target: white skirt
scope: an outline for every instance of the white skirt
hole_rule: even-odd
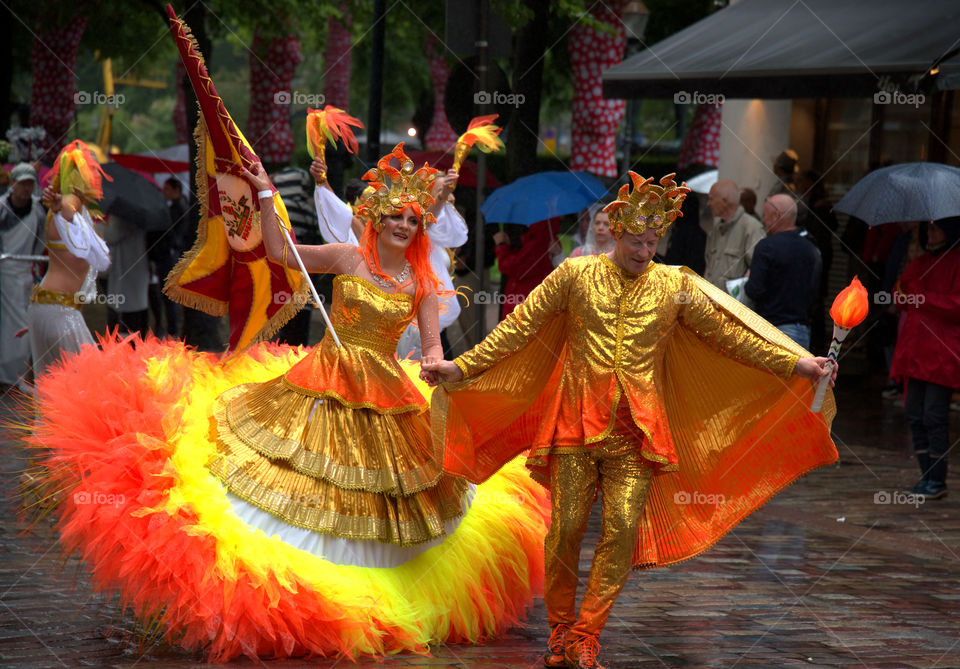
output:
[[[335,564],[363,567],[389,568],[398,566],[442,542],[455,531],[464,515],[469,509],[476,494],[476,485],[470,484],[462,499],[463,514],[444,522],[446,534],[413,546],[403,546],[371,540],[348,539],[296,527],[230,493],[226,493],[234,513],[249,526],[261,530],[270,537],[275,535],[282,541],[293,547],[310,553]]]
[[[31,303],[27,309],[28,331],[35,378],[40,376],[46,369],[60,360],[62,352],[77,353],[85,345],[95,345],[95,342],[79,310],[67,306],[52,304]]]

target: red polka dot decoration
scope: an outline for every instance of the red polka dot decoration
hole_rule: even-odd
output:
[[[324,99],[324,105],[330,105],[343,109],[349,109],[350,103],[349,89],[351,64],[351,36],[349,30],[349,15],[344,14],[347,21],[346,25],[331,17],[328,23],[328,32],[325,50]],[[341,12],[345,11],[345,7],[341,6]],[[315,108],[323,105],[314,105]]]
[[[604,70],[622,61],[626,44],[625,29],[620,17],[625,2],[596,3],[592,11],[595,17],[613,29],[613,35],[604,33],[579,23],[570,31],[568,46],[569,57],[574,76],[574,90],[571,139],[572,149],[570,169],[583,170],[605,177],[615,177],[619,174],[616,162],[616,135],[624,113],[625,101],[603,99],[601,77]]]
[[[430,150],[447,150],[457,143],[458,135],[450,125],[445,112],[444,101],[445,90],[450,70],[436,39],[432,35],[427,44],[427,55],[429,59],[430,74],[435,93],[434,100],[434,111],[430,127],[424,139],[425,149]]]
[[[682,169],[690,165],[699,164],[719,167],[719,142],[721,127],[722,108],[720,104],[699,104],[690,127],[683,141],[678,157],[677,169]]]
[[[295,148],[290,123],[290,109],[300,106],[316,106],[308,91],[292,90],[292,82],[297,67],[302,60],[299,38],[293,35],[271,39],[267,42],[255,34],[250,56],[250,111],[245,135],[263,163],[288,163]]]
[[[75,106],[77,102],[84,103],[85,98],[77,96],[75,69],[78,48],[87,22],[86,18],[76,18],[64,26],[44,25],[42,13],[34,31],[32,59],[32,87],[29,125],[43,127],[46,131],[46,137],[42,142],[44,151],[41,157],[48,164],[54,160],[61,147],[68,142],[70,129],[75,117]]]

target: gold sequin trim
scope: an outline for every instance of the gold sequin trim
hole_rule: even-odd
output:
[[[338,337],[342,343],[371,350],[380,353],[388,355],[392,357],[396,351],[397,341],[370,333],[362,332],[346,328],[343,328],[337,332]]]
[[[38,284],[31,289],[30,302],[33,303],[63,306],[81,310],[82,306],[82,302],[78,300],[76,293],[68,293],[56,290],[41,289]]]
[[[389,293],[380,288],[370,281],[360,276],[352,274],[340,274],[335,277],[333,281],[334,285],[346,281],[350,281],[359,283],[372,290],[387,299],[412,301],[414,297],[402,292]]]

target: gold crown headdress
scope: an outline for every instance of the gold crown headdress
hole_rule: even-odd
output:
[[[354,216],[358,214],[359,207],[362,203],[365,197],[373,193],[374,192],[374,188],[368,185],[349,205]]]
[[[640,235],[647,230],[654,230],[658,237],[662,237],[669,226],[682,215],[680,208],[689,190],[684,184],[679,186],[673,181],[674,173],[664,176],[660,181],[660,185],[654,184],[652,177],[646,179],[631,171],[629,173],[633,186],[632,194],[628,183],[620,188],[617,199],[604,207],[603,211],[609,214],[611,232],[619,237],[623,232]]]
[[[404,145],[401,141],[391,152],[379,160],[376,166],[363,175],[363,179],[370,182],[371,192],[364,195],[355,213],[374,225],[378,231],[382,228],[381,217],[386,216],[394,216],[413,204],[419,207],[421,216],[421,230],[425,232],[429,223],[435,222],[434,216],[426,210],[436,202],[430,191],[436,177],[437,169],[429,167],[428,163],[415,171],[413,162],[403,151]],[[400,166],[399,170],[390,165],[391,159],[396,159]]]

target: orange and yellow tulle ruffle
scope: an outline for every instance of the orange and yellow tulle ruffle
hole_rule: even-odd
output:
[[[302,350],[263,343],[223,364],[213,355],[186,350],[182,345],[151,340],[132,348],[127,343],[103,342],[103,352],[89,348],[42,378],[38,387],[39,419],[27,443],[35,448],[53,489],[61,490],[58,509],[62,549],[85,559],[97,589],[117,594],[122,604],[146,621],[161,620],[168,640],[189,649],[202,649],[211,661],[225,661],[235,657],[359,656],[411,651],[425,653],[433,642],[476,642],[518,622],[543,582],[543,543],[549,510],[545,492],[529,478],[520,462],[513,462],[478,489],[475,502],[448,540],[395,569],[372,569],[335,565],[252,529],[233,514],[223,488],[204,466],[216,451],[210,436],[210,408],[218,394],[240,383],[265,381],[278,375],[305,354]]]

